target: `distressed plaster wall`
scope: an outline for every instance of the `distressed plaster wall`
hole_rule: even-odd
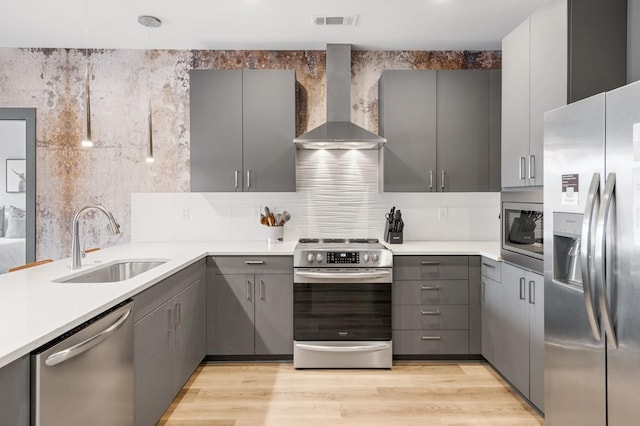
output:
[[[89,216],[81,225],[86,247],[103,246],[130,240],[130,193],[135,192],[189,192],[189,69],[293,68],[296,72],[297,134],[310,130],[325,120],[325,51],[273,51],[123,50],[37,49],[0,48],[0,107],[36,107],[37,173],[36,218],[37,258],[60,258],[69,256],[71,222],[74,212],[87,203],[101,203],[111,210],[122,225],[122,236],[110,236],[104,218]],[[433,52],[395,51],[352,51],[352,121],[370,130],[377,131],[377,81],[382,71],[388,69],[497,69],[501,67],[501,52],[437,51]],[[94,148],[85,150],[78,145],[82,135],[84,70],[87,53],[91,67],[91,111]],[[145,163],[146,148],[145,141],[147,106],[150,99],[153,111],[155,164]]]

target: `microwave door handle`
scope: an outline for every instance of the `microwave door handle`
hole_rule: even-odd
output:
[[[615,173],[610,173],[607,177],[599,212],[597,222],[595,246],[595,260],[596,284],[598,288],[599,306],[609,346],[613,349],[617,349],[617,340],[611,316],[609,303],[607,295],[606,268],[605,262],[606,246],[606,239],[605,234],[610,218],[609,216],[614,197],[615,183],[616,177]]]
[[[597,342],[601,340],[600,324],[595,311],[593,300],[593,291],[591,279],[592,275],[591,264],[592,253],[594,245],[594,239],[592,234],[594,222],[594,215],[598,212],[600,201],[599,190],[600,192],[600,173],[594,173],[592,179],[587,195],[585,211],[582,225],[580,251],[581,271],[585,303],[586,310],[593,337]]]

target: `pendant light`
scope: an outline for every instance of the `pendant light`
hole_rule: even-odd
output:
[[[86,0],[85,5],[85,68],[84,91],[84,112],[83,133],[83,137],[81,142],[81,146],[87,148],[93,147],[91,131],[90,92],[90,68],[88,48],[88,0]]]
[[[147,15],[138,16],[138,23],[148,28],[148,41],[149,47],[147,51],[147,87],[150,87],[151,63],[150,28],[157,28],[161,25],[161,21],[155,17]],[[152,113],[151,100],[149,99],[148,107],[147,152],[146,162],[150,163],[154,163],[153,148],[153,134]]]

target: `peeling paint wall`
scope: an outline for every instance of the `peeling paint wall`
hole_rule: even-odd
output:
[[[73,213],[86,204],[101,203],[111,210],[122,226],[122,235],[115,237],[109,234],[106,220],[89,213],[81,225],[85,247],[104,246],[130,240],[130,193],[135,192],[189,192],[189,69],[295,69],[297,82],[296,95],[296,127],[298,135],[317,126],[325,120],[325,51],[313,51],[109,50],[57,49],[20,49],[0,48],[0,107],[36,107],[37,171],[36,219],[37,259],[69,257]],[[352,120],[371,131],[378,131],[377,80],[384,69],[500,69],[501,52],[439,51],[435,52],[391,51],[352,51]],[[82,136],[84,71],[87,52],[91,68],[91,111],[94,148],[85,150],[78,145]],[[154,164],[146,164],[146,119],[149,99],[152,105],[154,126]]]

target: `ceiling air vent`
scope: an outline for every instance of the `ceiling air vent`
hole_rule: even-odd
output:
[[[357,26],[358,15],[353,15],[349,16],[313,16],[313,24],[319,26]]]

